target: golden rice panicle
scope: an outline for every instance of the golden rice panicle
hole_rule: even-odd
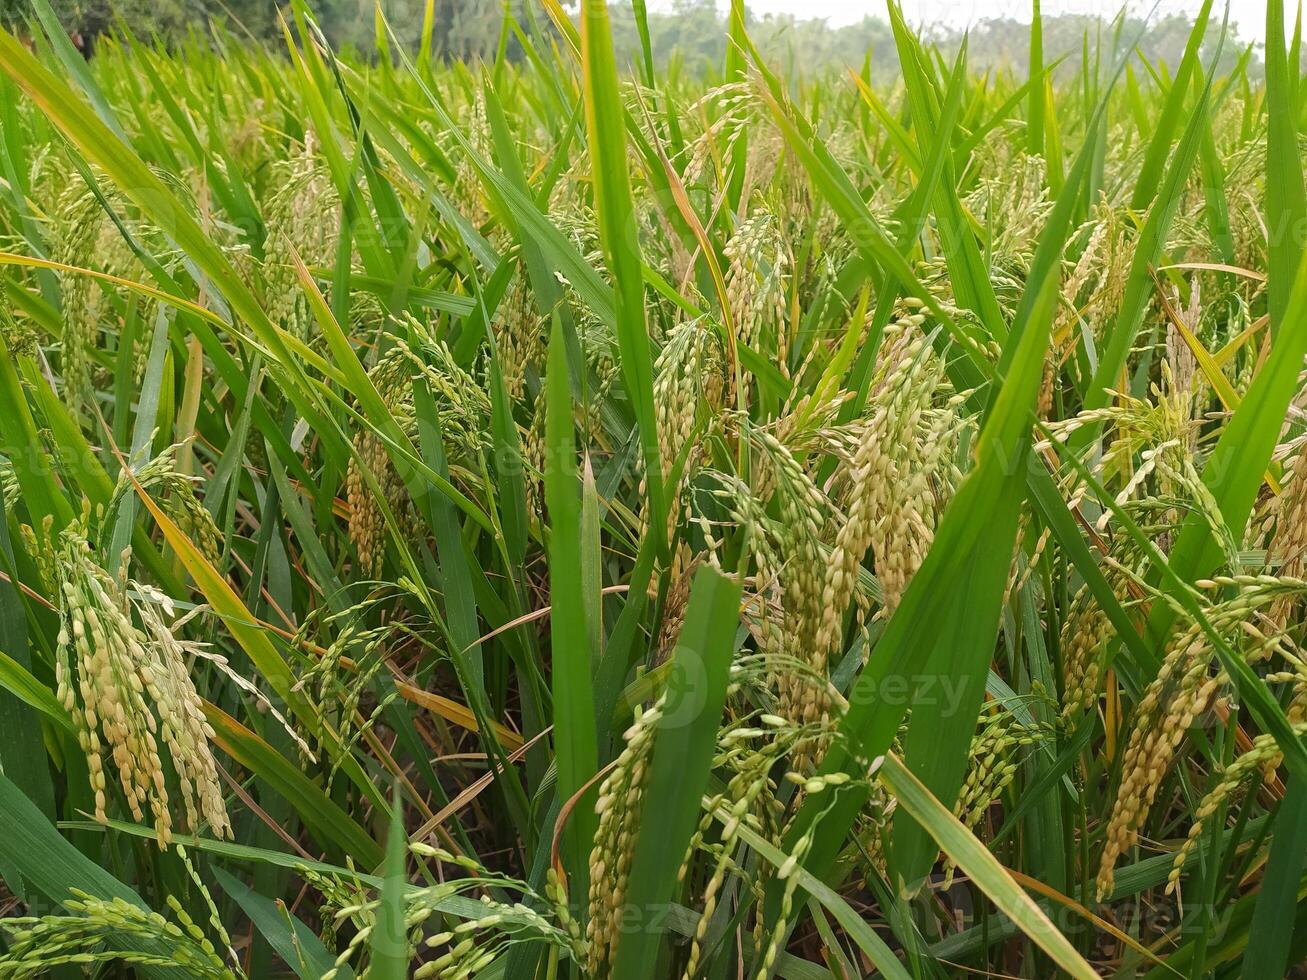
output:
[[[267,230],[265,259],[263,265],[263,288],[270,318],[300,340],[309,340],[314,333],[315,322],[295,264],[295,255],[309,269],[330,267],[334,261],[339,234],[340,214],[339,199],[327,169],[314,148],[314,134],[309,131],[303,144],[274,162],[269,187],[273,190],[263,212]]]
[[[657,662],[661,663],[670,657],[678,642],[688,609],[692,582],[701,557],[690,553],[688,546],[682,540],[672,556],[672,565],[668,573],[671,583],[666,595],[662,614],[652,647]]]
[[[677,486],[668,488],[668,499],[673,502],[668,514],[669,535],[681,517],[681,490],[687,486],[704,455],[703,448],[689,445],[705,406],[711,418],[719,411],[724,387],[719,346],[715,333],[700,319],[682,321],[668,332],[666,341],[654,364],[654,392],[655,424],[663,471],[663,481],[669,480],[675,467],[682,466]],[[646,477],[642,472],[640,487],[641,497],[647,490]]]
[[[212,516],[195,494],[197,479],[187,475],[178,468],[177,454],[184,449],[181,443],[169,447],[133,471],[132,476],[141,489],[159,497],[164,511],[183,533],[195,544],[210,563],[217,563],[221,554],[220,533]],[[114,513],[120,500],[136,493],[136,488],[124,472],[118,482],[107,512]]]
[[[1063,683],[1062,700],[1064,720],[1093,705],[1099,696],[1103,655],[1115,632],[1110,619],[1087,586],[1081,586],[1072,600],[1060,632]],[[1128,564],[1136,560],[1133,546],[1118,538],[1111,547],[1114,552],[1104,564],[1104,576],[1115,597],[1124,607],[1131,600],[1128,591],[1131,577]]]
[[[782,649],[789,662],[806,663],[810,672],[804,673],[784,664],[777,673],[780,692],[779,713],[801,724],[818,722],[824,725],[830,713],[830,699],[826,683],[828,651],[816,644],[815,637],[821,614],[821,558],[816,535],[812,533],[812,525],[798,509],[788,518],[801,522],[793,531],[789,562],[782,569],[782,578],[785,613]]]
[[[172,919],[121,898],[103,899],[73,887],[70,898],[62,904],[69,914],[8,918],[1,927],[8,933],[8,949],[0,960],[0,969],[5,977],[30,978],[45,976],[59,966],[77,969],[114,964],[148,970],[166,965],[198,980],[235,980],[236,975],[174,896],[168,895],[166,900]]]
[[[784,334],[787,321],[786,288],[790,259],[775,216],[764,208],[755,212],[739,224],[723,251],[730,264],[726,274],[728,303],[743,342],[753,346],[769,324],[776,332],[776,350],[788,350]],[[785,363],[783,359],[778,366],[785,372]]]
[[[61,534],[59,564],[62,622],[56,671],[58,695],[77,725],[79,741],[87,759],[91,785],[95,795],[95,817],[102,822],[107,820],[107,783],[101,755],[105,746],[111,751],[132,817],[141,822],[146,808],[152,810],[159,844],[163,847],[172,836],[165,782],[156,739],[157,723],[144,698],[145,686],[136,666],[147,659],[143,638],[132,622],[118,582],[96,564],[88,542],[78,529],[70,527]]]
[[[710,88],[684,110],[687,118],[696,118],[706,110],[712,110],[703,117],[711,120],[688,144],[683,152],[685,159],[682,175],[683,182],[688,186],[711,178],[712,163],[721,155],[723,143],[733,145],[746,130],[751,111],[757,100],[746,83],[731,82]]]
[[[995,712],[981,720],[981,725],[970,746],[968,770],[954,812],[967,827],[976,827],[995,800],[1000,798],[1017,773],[1020,761],[1017,757],[1020,750],[1036,744],[1051,735],[1047,727],[1018,723],[1008,712]]]
[[[868,471],[862,475],[861,486],[869,489],[867,481],[885,481],[871,498],[877,517],[871,528],[871,544],[887,616],[895,610],[906,587],[930,548],[943,501],[952,483],[952,460],[960,419],[951,400],[939,409],[931,409],[931,398],[942,385],[944,364],[927,345],[908,363],[909,371],[898,390],[887,389],[885,401],[877,405],[867,438],[881,447],[879,453],[870,457]]]
[[[153,657],[140,667],[146,691],[152,701],[160,723],[160,729],[178,777],[185,814],[184,826],[193,831],[206,823],[217,837],[231,836],[232,832],[225,806],[216,763],[210,744],[216,733],[204,716],[203,703],[186,668],[190,652],[165,621],[156,602],[142,601],[135,604]]]
[[[1267,546],[1268,558],[1279,562],[1278,574],[1282,577],[1307,578],[1307,439],[1297,447],[1289,465],[1282,494],[1275,498],[1274,532]],[[1269,614],[1273,622],[1280,626],[1287,625],[1295,608],[1295,595],[1287,594],[1274,601]]]
[[[1198,368],[1196,356],[1175,324],[1168,322],[1166,337],[1166,361],[1169,371],[1169,384],[1172,391],[1187,412],[1192,411],[1192,400],[1198,378]],[[1189,304],[1181,308],[1178,289],[1173,289],[1172,302],[1184,324],[1192,334],[1198,335],[1201,329],[1202,307],[1201,278],[1195,277],[1191,280]]]
[[[1097,696],[1100,668],[1100,653],[1114,634],[1110,621],[1095,600],[1087,586],[1082,586],[1075,595],[1062,625],[1060,645],[1062,657],[1063,689],[1063,713],[1068,717],[1089,707]]]
[[[378,501],[379,496],[393,507],[405,500],[405,489],[391,465],[389,453],[380,437],[370,428],[364,427],[353,438],[354,451],[346,469],[346,500],[349,505],[348,535],[356,550],[362,570],[371,577],[379,574],[385,553],[386,539],[384,516]],[[369,377],[386,407],[396,417],[400,416],[406,404],[411,403],[411,384],[412,370],[407,351],[397,343],[369,370]],[[380,486],[380,495],[374,490],[364,475],[365,468]]]
[[[661,697],[652,707],[641,712],[624,734],[625,745],[613,769],[601,784],[595,806],[600,821],[589,861],[590,884],[588,920],[586,930],[589,975],[600,977],[611,964],[621,935],[626,889],[642,811],[642,798],[654,732],[663,715],[664,701]]]
[[[579,962],[585,961],[588,955],[586,943],[582,927],[573,914],[569,902],[563,878],[558,869],[551,863],[546,873],[544,892],[545,898],[559,923],[560,930],[565,933],[574,959]]]
[[[816,646],[827,656],[834,650],[842,637],[844,613],[853,597],[859,568],[863,557],[872,544],[877,527],[884,515],[888,485],[883,481],[895,467],[883,442],[884,433],[877,430],[876,421],[880,421],[882,430],[888,428],[894,417],[890,412],[878,411],[866,428],[852,460],[850,478],[850,498],[846,507],[846,518],[839,530],[825,571],[821,604],[822,613],[815,637]],[[894,391],[902,386],[902,376],[909,373],[896,366],[881,387]],[[925,318],[915,318],[918,326]]]
[[[525,267],[521,266],[514,277],[507,293],[495,312],[492,323],[494,338],[494,351],[509,400],[515,405],[524,402],[528,367],[544,363],[546,349],[544,319],[539,313],[530,289]]]
[[[471,154],[459,152],[453,155],[456,162],[455,180],[459,199],[468,218],[475,226],[480,227],[488,221],[490,214],[480,172]],[[479,92],[467,101],[459,105],[457,112],[459,127],[476,153],[483,159],[493,159],[493,142],[484,99]],[[559,181],[560,186],[567,185],[567,181]]]
[[[822,598],[822,619],[817,634],[817,645],[826,655],[837,646],[843,626],[843,615],[853,597],[858,568],[868,548],[872,549],[876,573],[881,585],[885,614],[891,614],[932,542],[937,511],[936,480],[949,460],[949,411],[928,420],[931,399],[942,380],[943,366],[923,335],[924,315],[910,312],[886,330],[884,363],[873,383],[869,415],[850,465],[847,515],[830,558]]]
[[[134,625],[125,579],[111,577],[96,561],[82,529],[73,524],[59,536],[57,560],[62,619],[56,673],[58,696],[78,727],[79,744],[86,755],[97,820],[107,821],[107,781],[101,756],[108,749],[133,818],[141,822],[150,811],[160,847],[170,842],[172,822],[158,738],[168,746],[183,792],[186,828],[197,830],[203,817],[218,836],[231,833],[209,742],[214,734],[203,716],[201,702],[186,669],[183,647],[146,600],[137,604],[147,632]]]
[[[11,357],[29,356],[37,354],[39,334],[30,317],[16,317],[8,309],[0,309],[0,340]]]
[[[380,572],[385,553],[386,542],[384,519],[377,497],[364,475],[364,468],[373,475],[381,485],[381,495],[389,501],[398,500],[388,492],[402,490],[402,485],[396,486],[389,463],[389,456],[381,439],[368,428],[354,437],[355,454],[349,460],[346,477],[346,500],[349,505],[348,535],[356,550],[361,569],[366,575],[376,576]]]
[[[413,379],[420,378],[429,386],[436,404],[441,434],[452,459],[472,458],[482,447],[483,421],[489,410],[489,400],[483,388],[454,362],[446,346],[428,340],[424,326],[409,316],[405,325],[420,344],[420,352],[400,338],[390,338],[394,343],[368,374],[388,410],[411,441],[417,438],[417,423],[413,408]],[[411,517],[408,490],[401,475],[392,464],[385,442],[370,428],[364,427],[354,438],[354,451],[346,473],[346,499],[350,507],[349,536],[356,549],[362,569],[371,576],[379,573],[385,552],[386,532],[381,499],[385,500],[396,517],[403,522]],[[375,492],[364,474],[365,467],[380,487],[380,494]]]
[[[697,885],[694,892],[701,896],[702,909],[683,975],[688,980],[696,975],[709,927],[720,902],[728,873],[746,877],[735,858],[741,842],[741,830],[744,826],[775,842],[784,834],[776,819],[781,806],[773,773],[779,760],[789,757],[792,762],[821,730],[815,725],[799,726],[778,715],[754,715],[720,734],[713,769],[732,773],[723,791],[712,798],[704,810],[699,827],[691,839],[678,879],[684,882],[690,874],[695,853],[703,850],[712,861],[706,882]],[[848,781],[846,774],[839,773],[818,779],[791,769],[785,778],[813,794]],[[709,831],[723,808],[727,811],[718,839],[710,840]],[[759,876],[753,876],[752,886],[759,897],[765,883]]]
[[[777,571],[782,599],[782,628],[778,646],[782,658],[772,671],[780,693],[779,714],[801,725],[827,718],[828,698],[819,681],[825,678],[828,651],[816,643],[816,632],[822,613],[823,570],[820,537],[826,507],[823,496],[790,450],[767,430],[755,430],[756,441],[766,471],[761,482],[773,489],[779,518],[777,526],[781,553],[787,556]],[[792,669],[795,663],[808,665],[810,675]]]
[[[1122,209],[1113,206],[1104,199],[1095,210],[1094,251],[1086,251],[1072,276],[1072,281],[1082,283],[1079,307],[1082,317],[1097,331],[1105,330],[1120,307],[1134,253],[1133,225]]]
[[[982,177],[977,188],[966,200],[968,210],[980,216],[994,229],[989,245],[996,258],[1012,260],[1024,267],[1032,255],[1037,230],[1052,207],[1049,200],[1045,160],[1037,155],[1022,155],[1019,159],[1005,163],[994,176]]]
[[[22,489],[16,472],[11,461],[7,458],[0,456],[0,496],[6,513],[12,513],[21,497]]]
[[[1270,780],[1283,757],[1273,735],[1265,734],[1256,737],[1249,749],[1229,764],[1220,774],[1215,784],[1207,793],[1195,811],[1185,842],[1175,854],[1166,889],[1169,894],[1176,890],[1188,859],[1197,845],[1206,823],[1226,803],[1247,784],[1257,778]],[[1295,730],[1300,737],[1307,730],[1307,725],[1297,724]]]
[[[979,718],[978,729],[970,745],[967,772],[953,812],[966,827],[975,828],[980,825],[994,803],[1000,799],[1012,783],[1020,769],[1023,751],[1051,737],[1051,726],[1019,723],[1006,710],[988,710]],[[951,882],[954,866],[951,860],[945,863],[946,883]]]
[[[724,385],[721,370],[720,346],[715,333],[703,320],[685,320],[668,332],[667,339],[655,362],[654,396],[657,434],[666,478],[685,450],[692,434],[701,405],[706,402],[710,410],[718,410]],[[686,474],[691,470],[693,461],[687,459]]]
[[[1209,677],[1211,654],[1208,637],[1196,623],[1181,633],[1172,643],[1155,680],[1148,687],[1137,705],[1131,734],[1122,759],[1120,782],[1108,825],[1097,880],[1097,893],[1100,899],[1112,893],[1116,860],[1133,845],[1179,746],[1197,716],[1206,708],[1220,683],[1220,677]]]
[[[132,234],[144,238],[154,230],[132,220],[122,196],[109,179],[96,176],[94,188],[79,174],[70,172],[56,200],[50,258],[78,270],[87,270],[138,279],[139,261],[114,220],[106,214],[104,200],[114,209],[116,220],[132,224]],[[115,328],[116,318],[102,283],[81,271],[59,272],[61,292],[63,398],[76,412],[93,386],[91,352],[99,346],[101,331]],[[144,367],[143,346],[138,342],[131,352],[131,366],[137,379]],[[151,319],[154,300],[146,300],[137,314],[144,323]]]
[[[810,831],[796,841],[790,853],[777,871],[777,877],[783,883],[780,910],[771,936],[765,947],[756,980],[767,980],[771,977],[784,940],[789,932],[790,920],[794,912],[795,897],[798,891],[799,877],[795,872],[806,857],[815,839],[814,832]]]
[[[102,289],[93,278],[77,272],[60,273],[61,287],[63,392],[65,400],[76,411],[90,387],[90,352],[98,343],[102,310]],[[103,211],[98,200],[80,177],[72,177],[58,204],[57,236],[53,244],[52,257],[60,263],[80,269],[93,264],[100,234]]]

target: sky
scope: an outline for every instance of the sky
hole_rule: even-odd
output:
[[[955,27],[964,27],[972,22],[991,17],[1009,16],[1028,22],[1031,8],[1031,0],[902,0],[903,9],[911,23],[941,23]],[[884,4],[878,0],[748,0],[748,6],[755,14],[788,13],[798,16],[826,18],[834,27],[858,21],[866,14],[884,16]],[[1260,40],[1264,37],[1265,0],[1230,0],[1230,20],[1238,24],[1241,37]],[[1120,8],[1122,0],[1042,0],[1044,14],[1073,13],[1099,14],[1111,18]],[[1201,5],[1200,0],[1156,0],[1156,13],[1184,12],[1195,13]],[[1154,6],[1152,0],[1131,0],[1130,7],[1137,12],[1145,12]],[[1296,0],[1286,0],[1286,24],[1292,25],[1297,7]],[[654,0],[649,4],[652,9],[669,9],[671,0]],[[1221,5],[1220,0],[1214,5],[1213,18],[1219,18]]]

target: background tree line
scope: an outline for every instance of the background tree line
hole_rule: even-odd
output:
[[[175,37],[220,19],[236,30],[275,44],[279,44],[278,0],[49,0],[68,30],[91,39],[121,23],[138,36]],[[860,66],[869,58],[873,73],[882,78],[897,74],[897,58],[890,28],[885,18],[868,16],[854,25],[832,27],[825,21],[785,15],[748,15],[751,38],[791,73]],[[1084,33],[1118,31],[1121,38],[1138,38],[1139,51],[1152,63],[1177,64],[1193,23],[1189,16],[1174,13],[1145,24],[1136,16],[1110,23],[1085,15],[1043,16],[1045,52],[1050,58],[1063,57],[1071,70],[1079,64]],[[716,0],[674,0],[671,11],[649,13],[649,27],[655,56],[664,66],[673,58],[690,71],[723,62],[727,28]],[[492,56],[499,42],[505,9],[513,9],[521,21],[525,0],[434,0],[432,51],[446,59],[470,59]],[[1029,26],[1010,17],[979,20],[968,32],[971,65],[982,69],[1007,67],[1020,76],[1028,72]],[[371,50],[374,31],[374,0],[313,0],[312,7],[333,45]],[[383,10],[398,39],[416,46],[421,36],[426,0],[382,0]],[[630,3],[611,3],[615,43],[623,60],[635,59],[641,47]],[[31,12],[31,0],[0,0],[0,24],[21,31]],[[939,26],[925,29],[931,40],[947,51],[961,42],[963,31]],[[1221,56],[1231,65],[1246,44],[1232,24]],[[1210,29],[1204,54],[1214,56],[1219,31]],[[1254,52],[1249,73],[1260,75],[1260,60]]]
[[[140,38],[157,35],[164,41],[195,30],[204,31],[212,21],[222,21],[234,31],[275,45],[280,43],[279,13],[288,5],[277,0],[49,0],[68,32],[90,39],[110,31],[119,23]],[[433,0],[433,51],[447,59],[469,59],[494,53],[504,16],[505,0]],[[336,47],[370,50],[374,36],[374,0],[311,0],[311,7],[327,36]],[[420,39],[426,0],[382,0],[382,8],[398,39],[416,46]],[[32,0],[0,0],[0,24],[21,33],[32,14]],[[519,9],[522,0],[511,0]]]
[[[868,57],[874,73],[883,77],[898,74],[897,53],[891,29],[884,16],[868,16],[856,24],[834,27],[822,20],[774,14],[748,17],[750,36],[767,55],[782,62],[788,76],[830,68],[861,67]],[[1115,31],[1123,39],[1137,39],[1139,52],[1152,63],[1178,64],[1193,26],[1193,18],[1176,12],[1147,22],[1133,15],[1112,23],[1087,15],[1045,15],[1042,19],[1045,54],[1048,59],[1062,58],[1071,72],[1079,68],[1085,33],[1103,32],[1105,41]],[[715,0],[673,0],[672,12],[649,15],[651,42],[657,60],[679,59],[688,67],[707,62],[720,65],[724,56],[727,26]],[[1029,74],[1030,23],[1010,18],[987,18],[974,23],[967,32],[970,64],[980,69],[1008,67],[1019,77]],[[639,50],[638,34],[629,4],[612,4],[615,44],[632,59]],[[926,25],[922,35],[945,51],[955,50],[965,33],[957,28]],[[1238,25],[1230,25],[1221,55],[1223,70],[1231,67],[1248,42],[1238,35]],[[1215,56],[1219,35],[1219,20],[1214,20],[1203,46],[1204,61]],[[1260,75],[1260,59],[1255,51],[1250,66],[1253,75]]]

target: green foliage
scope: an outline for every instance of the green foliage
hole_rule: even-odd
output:
[[[1273,20],[1266,70],[1208,16],[1103,24],[1068,17],[982,23],[967,37],[910,27],[899,7],[844,30],[682,0],[669,12],[602,4],[310,4],[124,8],[117,38],[100,7],[8,5],[0,38],[0,638],[0,877],[8,891],[0,976],[584,978],[913,976],[1282,976],[1303,953],[1307,902],[1307,444],[1303,431],[1307,266],[1293,221],[1302,209],[1300,43]],[[101,36],[89,63],[68,32]]]

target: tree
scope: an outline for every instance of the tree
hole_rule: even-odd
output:
[[[432,26],[432,53],[438,57],[453,60],[493,56],[500,34],[506,4],[501,0],[434,0]],[[375,39],[374,0],[326,0],[314,6],[321,25],[333,45],[353,47],[362,51],[370,50]],[[421,42],[426,0],[386,0],[382,9],[391,32],[399,43],[416,50]]]
[[[276,0],[50,0],[51,6],[69,34],[82,39],[88,50],[94,39],[120,23],[137,36],[147,38],[157,33],[166,40],[215,19],[230,22],[258,38],[277,44],[280,34],[278,13],[287,7]],[[434,54],[447,59],[465,59],[493,54],[499,37],[505,8],[504,0],[434,0],[432,37]],[[310,0],[310,6],[329,40],[338,47],[351,46],[364,52],[372,49],[375,37],[374,0]],[[415,49],[420,44],[426,0],[385,0],[382,8],[390,28],[400,43]],[[32,0],[0,0],[0,24],[21,34],[34,16]]]
[[[49,0],[51,9],[75,43],[89,56],[97,37],[111,30],[115,24],[121,23],[135,34],[148,37],[155,32],[168,37],[207,17],[204,3],[199,0]],[[5,28],[18,33],[25,33],[28,24],[37,20],[31,0],[0,0],[0,22]]]

